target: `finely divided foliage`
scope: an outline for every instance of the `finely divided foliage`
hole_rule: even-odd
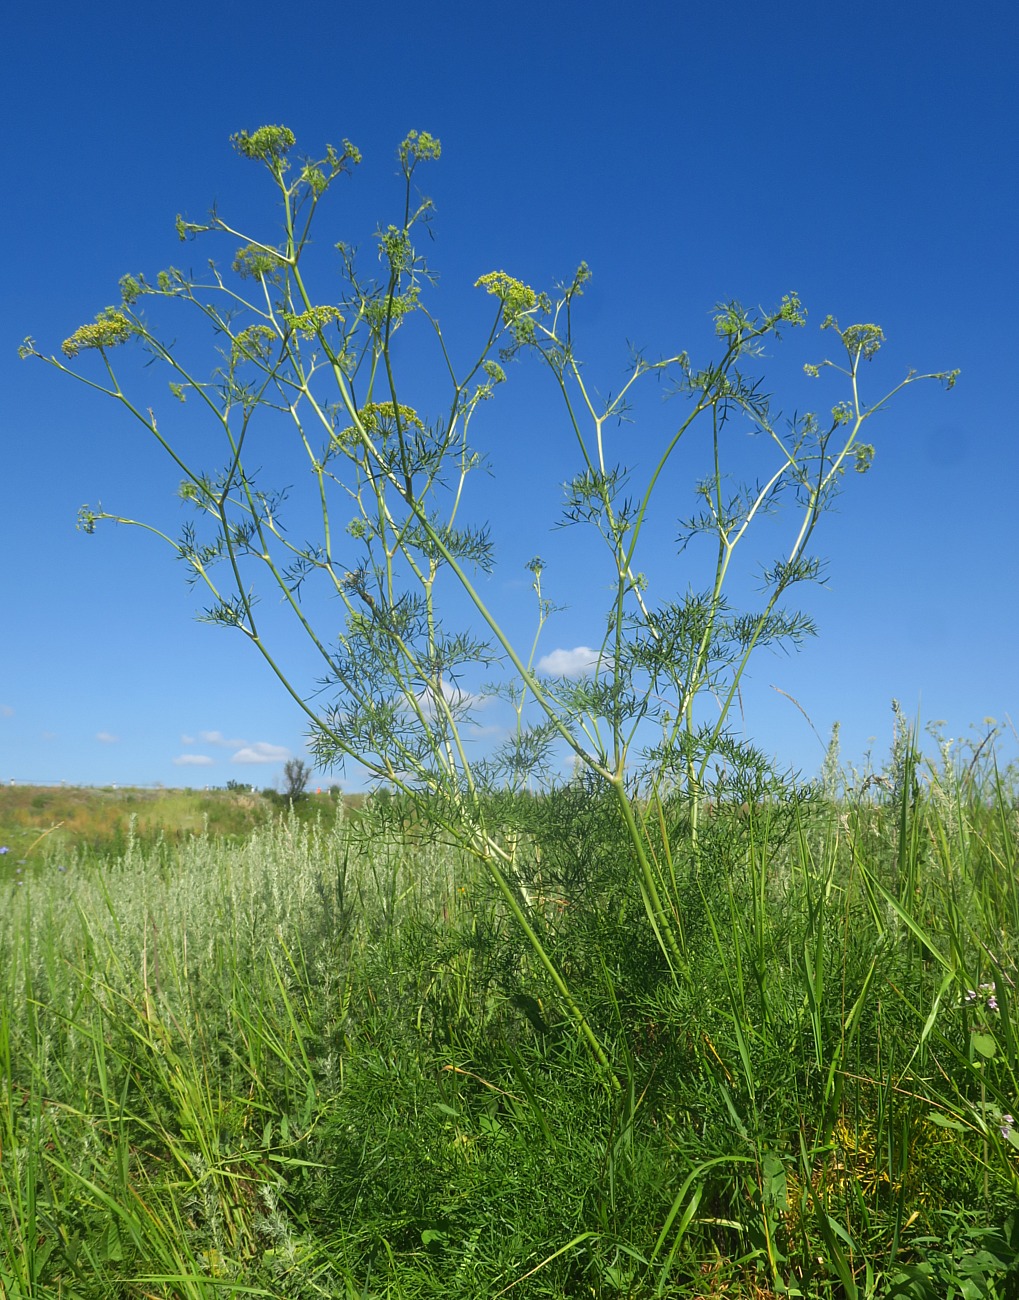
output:
[[[766,344],[806,321],[795,293],[770,311],[749,312],[735,302],[717,308],[715,359],[698,364],[682,351],[652,362],[639,357],[617,395],[600,403],[582,368],[573,332],[589,268],[545,294],[501,270],[480,276],[475,286],[496,300],[488,328],[464,363],[451,356],[430,305],[432,277],[417,240],[432,208],[415,190],[417,169],[441,154],[435,137],[412,131],[398,148],[404,190],[399,218],[376,231],[378,279],[366,278],[350,241],[334,245],[345,291],[318,290],[311,281],[311,230],[323,201],[361,159],[351,142],[294,164],[294,134],[280,125],[233,136],[236,153],[264,167],[282,205],[281,229],[254,237],[213,212],[205,222],[176,221],[181,241],[220,237],[230,242],[229,272],[211,260],[201,276],[170,267],[151,280],[130,274],[120,282],[121,301],[69,336],[61,357],[42,355],[29,340],[22,350],[110,396],[166,451],[179,477],[179,496],[194,515],[177,537],[102,508],[82,508],[84,531],[110,519],[156,531],[207,593],[206,620],[237,631],[258,650],[308,719],[313,754],[323,769],[351,760],[406,798],[485,868],[612,1090],[621,1089],[620,1068],[541,932],[541,882],[521,858],[518,813],[495,793],[557,788],[562,752],[611,799],[652,940],[676,982],[686,967],[676,872],[660,801],[678,796],[686,807],[687,833],[678,851],[700,867],[710,766],[716,761],[753,801],[766,796],[775,781],[761,755],[731,735],[728,723],[748,661],[762,645],[795,644],[813,631],[811,621],[783,604],[792,586],[820,575],[814,533],[850,467],[864,472],[874,456],[862,426],[919,377],[954,383],[955,373],[907,377],[875,399],[863,395],[860,369],[883,341],[877,326],[825,324],[836,343],[836,358],[806,368],[817,377],[831,369],[844,386],[832,410],[779,426],[754,370]],[[563,522],[591,530],[610,592],[593,672],[579,681],[540,672],[537,643],[515,644],[477,579],[496,563],[488,527],[469,520],[470,483],[483,461],[471,440],[472,423],[506,378],[505,361],[530,356],[546,368],[577,463],[566,489]],[[679,541],[707,536],[714,557],[702,588],[657,590],[640,565],[644,527],[679,446],[703,437],[706,472]],[[170,393],[221,438],[220,467],[203,467],[120,385],[118,348],[130,342],[167,370]],[[666,381],[680,406],[675,424],[642,467],[613,464],[604,434],[650,377]],[[762,605],[735,612],[725,596],[733,558],[757,519],[781,506],[790,522],[784,550],[766,570]],[[261,420],[289,424],[294,453],[312,486],[317,525],[309,542],[305,507],[289,517],[287,494],[259,480]],[[466,742],[479,697],[461,684],[480,664],[515,707],[516,731],[496,754],[476,761]],[[447,385],[445,403],[428,410],[407,400],[398,338],[412,318],[426,327]],[[265,590],[280,598],[318,660],[318,682],[300,682],[278,657],[256,603]],[[207,324],[220,351],[215,370],[197,372],[149,316],[162,307],[185,308]],[[737,418],[772,456],[757,481],[733,487],[727,476],[728,434]],[[530,563],[539,633],[553,610],[542,561]],[[316,617],[315,602],[324,591],[344,610],[338,633],[334,614]],[[701,707],[706,696],[719,702],[713,718]]]

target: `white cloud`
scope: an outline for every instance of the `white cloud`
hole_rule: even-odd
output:
[[[458,685],[443,679],[441,686],[443,696],[453,710],[460,714],[469,710],[475,711],[486,708],[494,701],[492,696],[473,693],[462,688]],[[424,690],[417,694],[416,698],[426,719],[432,720],[436,714],[436,704],[429,690]],[[404,707],[409,711],[414,711],[408,696],[408,702]]]
[[[214,759],[210,756],[199,754],[183,754],[176,757],[172,760],[174,764],[178,765],[201,766],[208,766],[214,764]]]
[[[106,744],[118,743],[119,737],[104,730],[97,732],[95,738],[99,742]]]
[[[230,761],[241,764],[269,764],[290,758],[290,751],[287,747],[262,741],[250,742],[246,739],[229,737],[219,730],[200,730],[197,738],[204,744],[232,750]],[[181,739],[181,743],[187,745],[196,743],[195,738],[185,734]],[[185,756],[173,761],[180,763],[198,761]],[[213,759],[203,758],[200,762],[211,763]]]
[[[472,739],[480,739],[494,737],[505,733],[505,727],[498,725],[491,725],[485,726],[475,725],[470,728],[469,735]]]
[[[13,716],[15,712],[13,708],[5,704],[0,705],[0,717],[8,718]]]
[[[237,749],[245,747],[248,743],[245,739],[231,738],[224,737],[223,733],[217,730],[211,731],[199,731],[200,738],[204,743],[216,745],[227,748]]]
[[[235,763],[250,764],[262,764],[276,762],[288,758],[290,753],[288,748],[266,742],[256,742],[252,744],[246,744],[232,755],[231,761]]]
[[[537,667],[539,672],[555,676],[570,677],[580,677],[593,673],[599,661],[599,653],[587,646],[578,646],[572,649],[559,648],[540,658]]]

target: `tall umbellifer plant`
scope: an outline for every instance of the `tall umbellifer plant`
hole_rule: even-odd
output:
[[[551,296],[497,270],[479,277],[475,288],[495,299],[487,332],[465,365],[453,360],[428,301],[432,280],[415,239],[432,206],[415,192],[415,170],[441,153],[435,137],[412,131],[398,149],[405,190],[399,220],[376,231],[380,277],[364,279],[350,243],[336,243],[343,294],[313,286],[309,238],[322,201],[361,158],[351,143],[293,167],[294,134],[282,126],[267,126],[232,138],[238,155],[265,167],[282,203],[282,230],[253,238],[213,213],[205,222],[176,221],[181,241],[214,235],[232,240],[229,270],[211,261],[201,276],[170,267],[153,280],[125,275],[119,301],[65,339],[61,357],[43,355],[29,339],[22,350],[114,399],[160,444],[180,474],[179,496],[193,514],[179,536],[98,508],[83,508],[79,525],[90,534],[101,520],[135,524],[161,536],[211,598],[202,617],[235,630],[259,651],[308,720],[313,753],[324,769],[350,758],[406,796],[485,864],[593,1052],[612,1076],[605,1050],[541,939],[515,860],[516,840],[492,818],[491,786],[554,781],[563,751],[611,792],[626,830],[649,922],[674,972],[682,968],[675,879],[661,870],[635,791],[678,790],[688,799],[694,845],[709,762],[720,755],[737,765],[749,758],[728,732],[727,722],[750,656],[762,645],[797,641],[812,631],[809,618],[786,610],[782,599],[793,585],[818,576],[814,531],[849,468],[866,471],[873,453],[860,430],[896,393],[923,376],[954,384],[955,373],[907,377],[874,402],[861,395],[860,371],[884,340],[877,326],[824,323],[838,343],[839,360],[806,367],[813,376],[830,367],[846,385],[828,417],[808,415],[779,431],[753,368],[768,341],[805,320],[798,297],[787,295],[775,311],[753,313],[732,302],[716,311],[716,359],[698,366],[683,352],[658,361],[637,360],[617,396],[600,403],[580,366],[573,335],[575,311],[589,274],[585,265]],[[469,520],[469,482],[483,461],[469,439],[479,409],[507,379],[502,361],[527,354],[543,363],[562,402],[560,428],[576,450],[576,472],[566,486],[565,521],[593,530],[610,589],[601,645],[581,681],[539,672],[537,644],[516,645],[476,579],[495,564],[488,527]],[[706,473],[681,539],[707,534],[715,557],[704,589],[692,589],[684,572],[661,594],[640,564],[649,513],[678,450],[696,431],[704,436]],[[614,464],[605,437],[647,377],[666,378],[686,405],[642,469]],[[725,597],[734,555],[757,519],[781,501],[793,523],[783,552],[766,570],[761,608],[736,614]],[[464,741],[480,698],[461,683],[480,665],[514,703],[517,727],[507,743],[479,763]],[[187,419],[173,420],[132,399],[118,379],[117,348],[141,346],[168,373],[170,398],[188,404]],[[319,660],[317,680],[299,682],[267,635],[255,597],[266,588],[275,591]],[[445,377],[446,399],[423,410],[406,388],[407,358],[395,342],[412,318],[424,318],[434,342],[432,361]],[[157,305],[194,313],[209,326],[220,355],[214,369],[195,370],[149,319]],[[283,423],[312,490],[312,508],[259,481],[265,425],[277,441]],[[771,463],[752,486],[731,486],[725,432],[739,419],[771,452]],[[199,419],[222,441],[218,469],[193,463],[186,434]],[[551,611],[539,558],[531,562],[540,631]],[[85,351],[99,355],[72,369]]]

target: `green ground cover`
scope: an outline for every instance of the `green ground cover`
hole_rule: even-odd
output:
[[[500,824],[518,824],[518,885],[531,924],[581,1000],[622,1086],[610,1087],[487,872],[422,830],[395,799],[374,800],[360,818],[268,819],[240,839],[203,834],[159,844],[129,840],[118,855],[41,847],[29,860],[0,857],[0,1295],[7,1297],[329,1297],[802,1296],[1007,1297],[1019,1294],[1015,1212],[1019,1187],[1017,962],[1016,789],[986,754],[966,769],[920,770],[908,755],[886,779],[849,791],[794,790],[759,805],[715,806],[701,827],[698,854],[686,853],[686,804],[643,805],[649,844],[674,877],[682,966],[671,970],[650,929],[616,803],[591,783],[500,808]]]

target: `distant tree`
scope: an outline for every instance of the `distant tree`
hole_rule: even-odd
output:
[[[284,796],[288,799],[296,801],[303,797],[305,793],[305,788],[312,775],[312,768],[301,759],[289,759],[284,765],[283,773],[284,781]]]

